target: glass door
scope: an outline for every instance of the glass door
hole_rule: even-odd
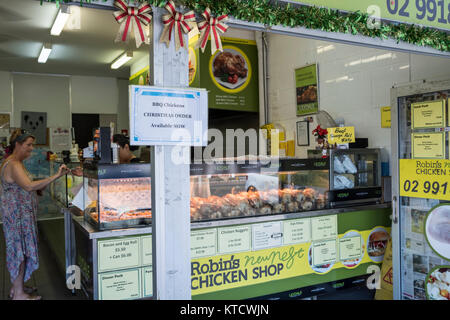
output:
[[[393,255],[394,299],[423,300],[450,300],[449,288],[450,276],[450,172],[449,149],[448,100],[450,92],[450,81],[440,81],[391,89],[391,94],[393,123],[392,128],[393,196]]]

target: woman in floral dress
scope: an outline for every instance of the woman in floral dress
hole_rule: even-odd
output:
[[[31,275],[39,266],[38,253],[38,241],[36,216],[37,212],[37,198],[36,191],[44,189],[49,184],[68,172],[66,165],[61,165],[57,173],[49,178],[36,181],[32,181],[22,162],[31,155],[35,138],[19,129],[12,133],[10,141],[10,155],[2,162],[0,174],[1,186],[0,210],[3,216],[3,227],[6,243],[6,258],[7,268],[10,274],[12,285],[10,293],[13,300],[39,300],[41,296],[31,295],[29,289],[25,288],[24,283],[30,279]]]

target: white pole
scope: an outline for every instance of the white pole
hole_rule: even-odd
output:
[[[190,147],[179,148],[172,146],[153,146],[151,150],[152,182],[152,230],[153,260],[153,298],[160,300],[191,300],[190,261],[190,183],[189,163],[177,164],[173,162],[172,152],[179,150],[190,153]],[[165,43],[158,43],[163,28],[162,15],[167,14],[166,9],[153,7],[153,26],[150,36],[150,85],[164,87],[188,87],[188,52],[184,47],[175,52],[175,46],[173,40],[168,49]],[[187,44],[187,35],[184,35],[184,40]]]

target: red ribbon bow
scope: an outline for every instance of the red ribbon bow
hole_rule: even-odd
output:
[[[165,42],[168,48],[172,37],[172,29],[174,28],[176,51],[181,47],[185,47],[187,50],[187,46],[183,38],[182,32],[187,33],[194,29],[195,25],[195,15],[194,11],[190,11],[185,14],[182,14],[176,11],[174,2],[171,0],[166,3],[165,9],[170,13],[162,17],[164,28],[162,34],[160,38],[160,43]]]
[[[210,35],[211,35],[211,54],[214,54],[218,50],[223,52],[222,44],[218,30],[223,33],[229,28],[224,22],[228,19],[228,15],[223,15],[216,18],[211,16],[211,12],[209,8],[206,8],[202,15],[206,19],[198,24],[199,30],[201,33],[199,40],[196,45],[197,48],[200,47],[204,53],[204,51]]]
[[[124,1],[120,0],[116,0],[113,5],[120,9],[120,11],[115,11],[114,14],[116,21],[121,24],[115,40],[116,42],[121,41],[125,42],[133,26],[134,26],[134,30],[136,45],[139,48],[143,41],[149,45],[149,39],[144,32],[142,24],[147,25],[151,22],[152,17],[150,13],[151,11],[151,6],[145,2],[141,4],[138,8],[134,7],[129,7]]]

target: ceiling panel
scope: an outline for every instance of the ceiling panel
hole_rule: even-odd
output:
[[[129,66],[148,53],[149,45],[143,44],[137,50],[133,36],[128,43],[114,43],[119,27],[113,16],[114,11],[75,6],[71,6],[72,15],[60,36],[50,36],[50,30],[58,10],[54,3],[45,2],[41,5],[39,0],[0,0],[0,70],[5,71],[84,75],[123,78],[128,78],[130,74]],[[135,57],[123,67],[117,70],[111,70],[110,65],[114,59],[127,50],[132,50]],[[52,43],[53,50],[46,64],[38,64],[37,59],[44,42]]]

